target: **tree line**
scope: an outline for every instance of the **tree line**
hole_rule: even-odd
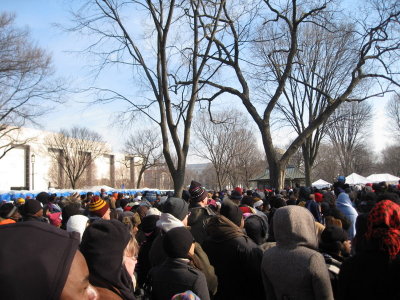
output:
[[[100,59],[101,63],[95,66],[100,73],[108,66],[129,70],[141,87],[140,91],[133,95],[124,90],[113,90],[107,87],[90,87],[96,92],[94,102],[114,101],[126,105],[122,115],[127,123],[145,116],[157,126],[162,143],[162,157],[173,179],[175,194],[180,195],[184,186],[185,169],[192,140],[193,119],[198,116],[198,109],[208,112],[209,122],[219,121],[217,106],[221,104],[228,111],[228,107],[236,106],[250,117],[261,139],[272,186],[279,188],[283,186],[286,167],[300,149],[308,183],[323,139],[328,136],[343,159],[339,159],[340,168],[352,168],[350,157],[354,157],[358,146],[352,136],[359,134],[355,126],[344,126],[348,121],[353,124],[365,122],[358,112],[370,98],[377,102],[381,96],[398,90],[399,27],[400,3],[394,0],[384,1],[364,1],[356,12],[333,1],[299,1],[295,0],[271,1],[206,1],[202,0],[182,1],[87,1],[73,13],[74,23],[66,30],[98,38],[83,51]],[[274,131],[285,126],[293,129],[295,136],[282,153],[273,137]],[[207,149],[207,156],[214,161],[223,159],[216,149]],[[388,115],[396,121],[396,104],[393,112],[388,106]],[[227,174],[214,165],[215,173]],[[141,20],[132,26],[132,16]],[[200,148],[197,155],[205,155]],[[367,108],[362,114],[370,115]]]

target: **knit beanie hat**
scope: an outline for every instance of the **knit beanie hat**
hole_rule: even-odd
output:
[[[321,234],[320,244],[320,248],[322,251],[335,252],[339,251],[341,249],[341,245],[344,241],[348,240],[348,236],[346,232],[341,228],[337,226],[331,226],[333,225],[326,227]]]
[[[21,205],[25,203],[25,199],[21,198],[18,198],[16,202],[17,205]]]
[[[314,194],[314,198],[316,202],[321,203],[323,200],[323,194],[317,192],[315,193]]]
[[[66,228],[67,232],[78,232],[80,235],[80,239],[82,239],[83,234],[87,226],[89,219],[89,218],[83,215],[74,215],[70,217],[66,225]]]
[[[53,213],[49,215],[49,219],[50,223],[51,224],[57,227],[60,226],[61,226],[62,220],[61,212],[55,212],[57,213]]]
[[[77,215],[81,213],[81,207],[79,203],[77,203],[73,202],[66,205],[62,210],[62,224],[63,224],[62,228],[65,229],[66,227],[66,225],[70,217]]]
[[[243,189],[240,187],[235,187],[234,190],[235,191],[239,193],[240,193],[241,196],[243,193]]]
[[[25,202],[27,203],[24,204],[23,213],[25,215],[34,215],[42,209],[43,209],[41,202],[38,202],[40,201],[33,199],[31,199]]]
[[[169,197],[166,201],[163,206],[163,211],[164,213],[168,213],[172,215],[181,221],[185,219],[185,218],[188,214],[188,204],[182,199],[174,197]]]
[[[141,223],[138,227],[139,229],[145,233],[150,233],[157,229],[156,224],[160,217],[157,215],[149,215],[143,218]]]
[[[337,226],[329,226],[325,228],[321,235],[321,240],[324,242],[328,243],[338,241],[343,242],[347,240],[348,240],[348,236],[346,232],[341,228]]]
[[[230,199],[235,200],[241,200],[242,198],[242,194],[239,192],[235,190],[233,191],[232,192],[230,198]]]
[[[0,217],[4,219],[10,218],[16,211],[18,209],[11,203],[6,203],[0,206]]]
[[[50,201],[49,200],[50,195],[46,192],[41,192],[36,196],[36,200],[37,200],[42,203],[45,204],[46,204]]]
[[[101,216],[102,218],[109,208],[109,206],[106,201],[105,201],[98,196],[94,196],[89,204],[89,211],[91,215],[97,216],[101,218]]]
[[[239,207],[232,202],[228,200],[225,200],[222,204],[221,206],[220,213],[231,221],[238,226],[240,227],[243,214]]]
[[[174,258],[188,258],[188,253],[192,244],[194,240],[193,236],[189,230],[184,227],[177,227],[168,231],[165,235],[163,241],[163,246],[166,253],[169,257]]]
[[[201,300],[196,294],[189,290],[182,293],[177,294],[172,297],[171,300]]]
[[[200,183],[195,181],[191,181],[191,184],[189,188],[189,191],[192,201],[197,202],[199,202],[203,200],[207,197],[207,193]]]

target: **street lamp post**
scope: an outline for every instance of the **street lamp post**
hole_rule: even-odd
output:
[[[34,168],[35,160],[35,156],[33,153],[31,156],[32,172],[32,190],[34,190]]]

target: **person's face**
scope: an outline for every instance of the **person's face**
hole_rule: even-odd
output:
[[[106,213],[103,215],[102,219],[106,220],[110,220],[110,215],[111,211],[109,208]]]
[[[35,216],[39,217],[43,217],[43,209],[40,209],[36,214],[35,212]]]
[[[343,242],[343,247],[342,251],[347,254],[349,255],[351,251],[351,241],[349,240],[347,240]]]
[[[98,299],[97,293],[94,287],[90,285],[89,280],[89,273],[87,265],[85,259],[79,250],[78,250],[75,255],[65,284],[60,297],[60,300],[72,300],[76,299],[89,300],[94,300]]]
[[[132,234],[135,235],[136,235],[136,234],[138,231],[139,230],[137,226],[133,226],[132,230]]]
[[[21,216],[19,212],[18,213],[18,209],[11,217],[12,220],[13,218],[13,220],[17,221],[22,218],[21,217]]]

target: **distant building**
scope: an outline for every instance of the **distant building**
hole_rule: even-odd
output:
[[[288,166],[286,169],[284,187],[288,186],[293,187],[297,183],[301,185],[305,185],[305,177],[304,173],[294,166]],[[271,188],[270,181],[269,169],[266,169],[265,173],[261,176],[257,178],[251,180],[249,180],[257,183],[257,188],[261,190],[265,189],[266,188]]]
[[[70,188],[68,181],[63,171],[49,153],[55,149],[49,149],[45,142],[46,137],[53,132],[49,132],[28,128],[22,128],[14,134],[18,134],[18,139],[26,143],[9,151],[0,161],[0,190],[4,191],[11,190],[46,190],[51,187],[61,189],[66,188]],[[85,172],[81,181],[80,186],[107,185],[116,188],[132,188],[136,186],[137,174],[138,166],[140,162],[137,157],[127,156],[121,153],[114,153],[110,151],[97,158]],[[5,145],[8,141],[0,140],[0,146]]]

